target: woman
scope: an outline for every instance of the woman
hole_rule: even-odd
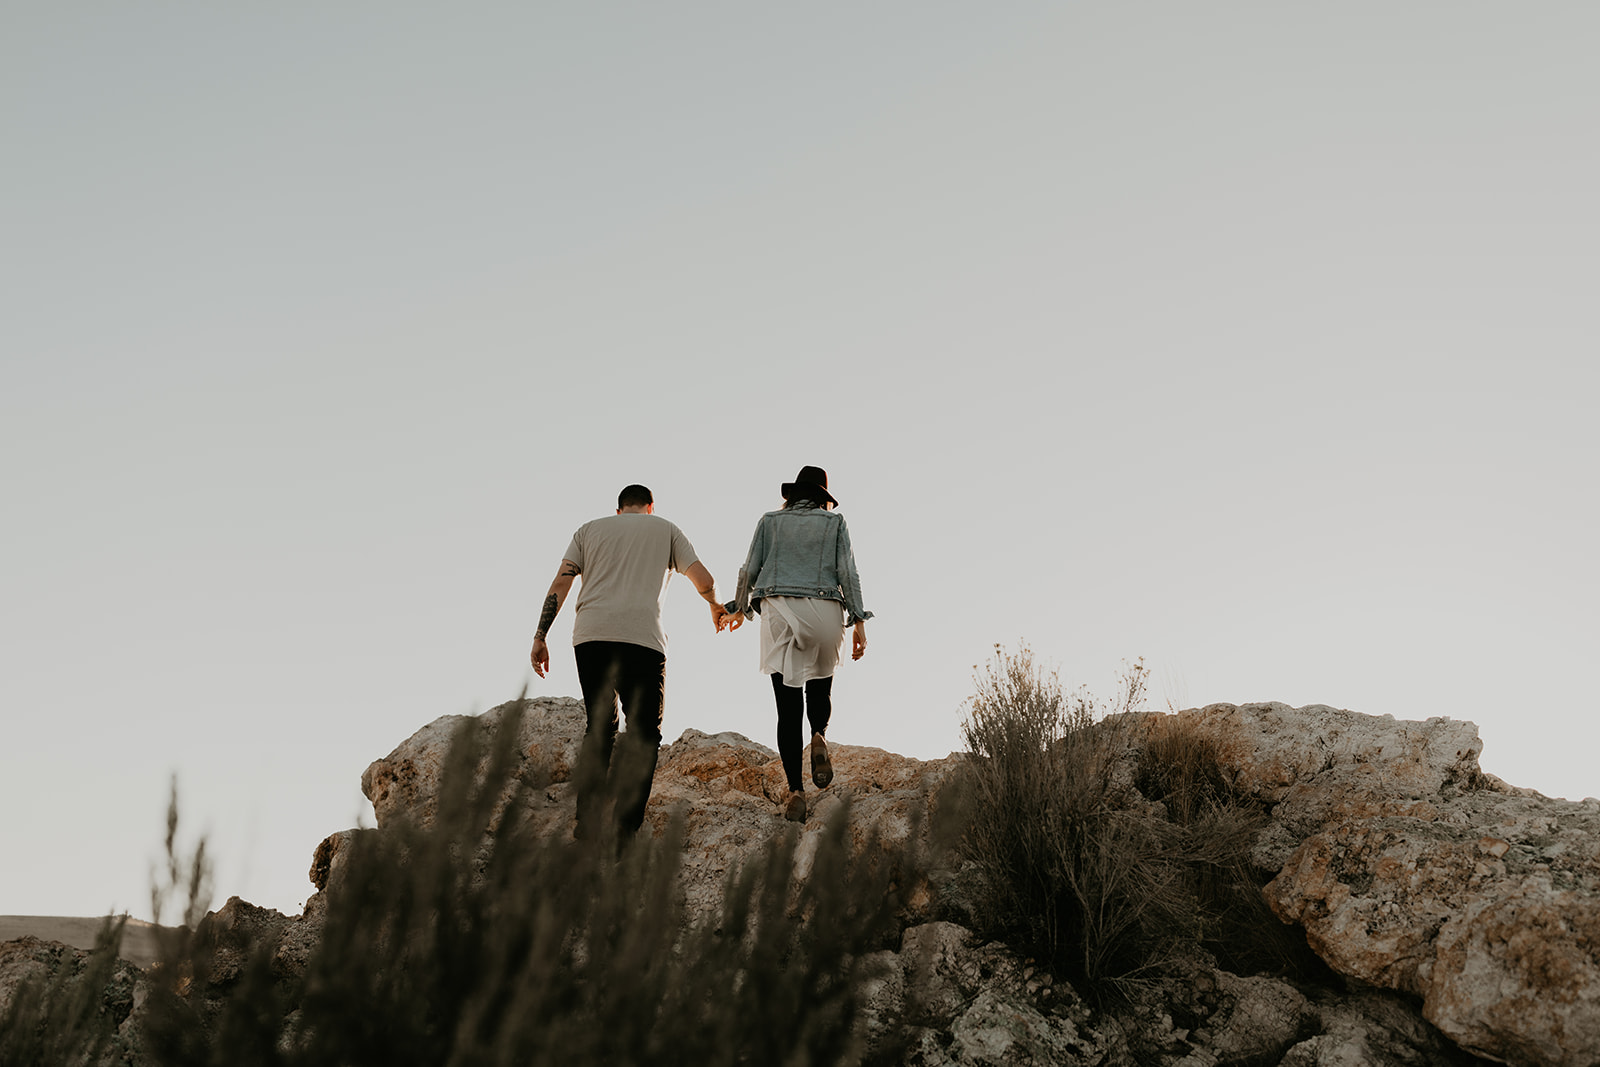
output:
[[[826,471],[806,465],[792,482],[781,485],[784,508],[764,514],[758,522],[744,567],[740,570],[736,598],[728,605],[730,629],[737,629],[752,611],[761,616],[760,669],[771,676],[778,712],[777,740],[788,784],[784,807],[787,820],[804,822],[806,811],[802,777],[802,719],[809,718],[812,734],[810,746],[813,782],[820,790],[833,779],[825,735],[831,712],[831,686],[845,627],[853,626],[852,659],[860,660],[866,650],[865,621],[873,615],[863,608],[859,579],[845,521],[827,487]]]

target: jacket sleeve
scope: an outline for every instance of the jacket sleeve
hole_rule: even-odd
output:
[[[841,585],[841,590],[848,613],[847,626],[872,618],[874,613],[865,610],[859,577],[846,523],[840,515],[836,567]]]
[[[768,517],[764,515],[758,522],[744,565],[739,569],[735,598],[725,606],[729,611],[740,612],[748,617],[752,612],[751,594],[753,583],[759,575],[765,560],[769,544]]]

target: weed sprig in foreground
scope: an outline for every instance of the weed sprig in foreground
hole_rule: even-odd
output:
[[[140,1033],[143,1061],[178,1067],[407,1067],[633,1063],[710,1065],[893,1062],[897,1055],[894,1028],[878,1026],[869,1041],[860,1012],[876,949],[897,946],[900,887],[911,882],[903,863],[875,845],[853,856],[843,810],[823,828],[805,882],[793,878],[799,832],[774,818],[772,839],[754,861],[729,876],[719,914],[704,922],[689,916],[676,881],[684,843],[681,821],[660,838],[641,837],[617,854],[616,842],[568,842],[539,837],[523,823],[512,777],[518,716],[509,714],[487,743],[465,728],[454,741],[433,826],[404,826],[354,835],[348,859],[329,887],[323,931],[302,974],[258,944],[241,966],[217,967],[219,937],[183,931],[147,978],[149,998]],[[90,1030],[75,1000],[30,994],[19,1018],[11,1011],[0,1033],[46,1034],[52,1047],[10,1045],[0,1064],[84,1063],[107,1046],[106,1027]],[[190,888],[190,911],[204,882],[174,862],[168,880]],[[114,961],[114,943],[93,958]]]

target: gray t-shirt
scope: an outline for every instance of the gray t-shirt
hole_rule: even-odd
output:
[[[666,639],[660,624],[660,601],[671,571],[683,573],[699,560],[690,542],[676,525],[656,515],[629,512],[595,519],[577,529],[563,557],[577,566],[581,579],[573,635],[574,644],[600,640],[633,643],[666,653]]]

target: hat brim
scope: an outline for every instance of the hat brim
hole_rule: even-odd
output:
[[[819,498],[825,502],[838,506],[838,501],[822,486],[816,483],[800,482],[782,483],[781,494],[786,501],[792,499],[798,491],[803,491],[803,495],[813,498]]]

